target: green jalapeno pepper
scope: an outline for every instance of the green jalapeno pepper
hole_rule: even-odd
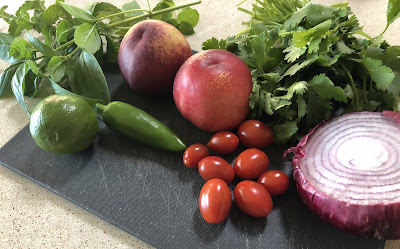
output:
[[[97,109],[102,111],[102,118],[104,123],[112,130],[120,133],[134,140],[150,146],[165,150],[178,152],[186,149],[187,147],[177,135],[170,129],[158,120],[146,112],[126,103],[114,101],[106,105],[96,104]]]

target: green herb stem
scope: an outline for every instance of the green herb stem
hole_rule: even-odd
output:
[[[149,12],[149,10],[145,9],[133,9],[129,10],[123,11],[120,12],[105,16],[100,18],[99,20],[109,19],[110,18],[123,14],[134,12],[140,11]]]
[[[370,40],[371,40],[375,39],[369,35],[362,30],[358,30],[353,33],[355,33],[363,36]]]
[[[367,104],[368,101],[367,94],[367,85],[366,87],[367,83],[367,78],[365,74],[363,77],[363,94],[364,100]]]
[[[109,24],[106,26],[109,28],[117,27],[122,25],[128,23],[157,15],[159,15],[168,12],[180,9],[201,3],[201,0],[199,0],[197,1],[184,4],[178,5],[160,10],[145,14],[129,18],[126,19],[121,21]]]
[[[359,97],[358,93],[357,88],[354,81],[352,76],[348,70],[343,64],[343,63],[339,61],[339,63],[342,68],[346,74],[350,81],[354,94],[354,96],[356,100],[356,111],[359,111]]]
[[[56,48],[55,51],[59,51],[64,49],[74,44],[74,42],[75,44],[74,39],[71,40]]]

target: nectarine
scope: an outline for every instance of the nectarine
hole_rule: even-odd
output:
[[[249,99],[252,89],[252,79],[250,70],[244,62],[237,56],[230,52],[224,50],[214,49],[200,52],[189,58],[180,68],[175,78],[173,90],[173,96],[176,106],[183,116],[200,129],[211,132],[215,132],[234,129],[247,117],[249,110]]]
[[[192,55],[192,51],[187,41],[182,33],[171,24],[157,20],[146,20],[138,23],[131,27],[124,37],[121,43],[118,55],[118,62],[121,73],[124,79],[129,85],[133,89],[140,94],[156,96],[171,93],[175,75],[184,61]]]

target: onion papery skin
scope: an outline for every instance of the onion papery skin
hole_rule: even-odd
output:
[[[400,239],[400,186],[400,160],[400,114],[396,112],[386,111],[381,113],[373,112],[357,112],[347,114],[321,122],[294,147],[287,150],[284,154],[295,153],[292,161],[293,175],[299,195],[308,208],[325,222],[345,232],[364,237],[380,239]],[[341,146],[351,139],[358,139],[357,133],[363,134],[360,139],[364,136],[379,146],[387,142],[386,148],[394,149],[387,154],[383,148],[379,156],[389,154],[380,166],[374,165],[375,162],[366,162],[365,165],[373,165],[364,168],[357,175],[357,170],[347,167],[336,157],[332,162],[332,153],[339,151]],[[329,183],[326,188],[316,178],[320,175],[319,179]],[[390,189],[386,192],[378,193],[376,188]],[[349,185],[341,186],[340,181],[349,181]],[[333,141],[330,147],[324,147],[328,141]],[[333,152],[329,149],[335,147],[340,148]],[[336,173],[341,175],[336,178],[332,178]],[[358,196],[365,196],[369,197],[364,200]],[[345,177],[346,171],[352,172]],[[318,153],[314,156],[314,151],[326,153]],[[354,135],[350,130],[354,128]],[[347,131],[349,135],[342,135]],[[308,167],[315,168],[310,171]],[[340,190],[335,191],[335,186]],[[360,185],[360,191],[356,190]],[[316,160],[321,162],[315,164]],[[311,160],[314,164],[310,165]],[[380,170],[381,165],[383,174]]]

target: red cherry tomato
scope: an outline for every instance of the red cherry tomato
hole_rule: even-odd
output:
[[[274,140],[273,131],[264,123],[260,121],[256,120],[247,120],[239,125],[238,130],[238,137],[241,143],[246,146],[250,148],[256,148],[261,149],[265,148],[271,144]]]
[[[251,148],[244,151],[239,154],[234,163],[234,170],[237,176],[243,179],[255,179],[259,177],[262,173],[266,171],[269,165],[269,158],[264,152],[260,150],[255,148]]]
[[[209,156],[209,152],[208,147],[202,144],[191,144],[185,151],[183,155],[183,162],[186,167],[195,169],[198,168],[198,163],[204,158],[208,156]]]
[[[262,173],[257,182],[264,186],[268,192],[272,195],[280,195],[286,192],[288,188],[289,183],[289,179],[287,175],[283,172],[278,170],[272,170]]]
[[[222,131],[213,135],[209,141],[207,145],[209,148],[216,152],[220,154],[228,154],[232,152],[236,149],[239,144],[239,140],[237,136],[233,133],[228,131]]]
[[[198,169],[200,174],[203,179],[207,181],[214,178],[218,178],[223,180],[227,183],[229,183],[233,181],[235,175],[233,167],[225,160],[223,158],[215,156],[208,156],[210,157],[203,158],[199,163]]]
[[[199,198],[199,204],[200,212],[206,222],[211,223],[220,223],[226,219],[230,211],[232,203],[232,199],[231,192],[227,184],[223,180],[214,178],[208,181],[204,184],[201,190]]]
[[[265,217],[271,212],[273,205],[272,199],[270,195],[266,189],[260,184],[256,182],[248,180],[240,181],[236,186],[233,191],[234,200],[238,207],[245,213],[251,216],[256,217]]]

